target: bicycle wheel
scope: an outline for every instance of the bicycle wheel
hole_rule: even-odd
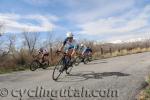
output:
[[[83,61],[85,65],[86,64],[89,62],[89,61],[87,57],[85,57]]]
[[[55,67],[53,71],[53,75],[52,76],[53,80],[57,81],[59,77],[63,72],[64,71],[61,71],[63,67],[64,69],[64,65],[62,60],[61,59]]]
[[[35,71],[38,67],[39,69],[39,62],[35,60],[30,64],[30,70],[33,71]]]
[[[88,60],[89,60],[90,63],[93,59],[92,56],[89,56]]]
[[[79,57],[77,57],[74,62],[74,65],[77,66],[79,65],[82,59]]]
[[[69,66],[66,71],[66,74],[70,74],[71,70],[72,72],[73,65],[71,66]]]

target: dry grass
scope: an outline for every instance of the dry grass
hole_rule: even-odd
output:
[[[98,52],[94,53],[93,57],[96,59],[107,58],[121,56],[125,56],[126,55],[139,53],[146,52],[150,52],[150,48],[136,48],[134,49],[133,49],[129,51],[126,49],[121,50],[119,51],[117,50],[111,53],[106,53],[102,55],[101,52]]]
[[[138,100],[150,100],[150,81],[150,76],[146,78],[146,81],[149,85],[149,86],[148,86],[142,91],[141,92],[139,95]]]
[[[143,42],[128,43],[116,44],[107,43],[103,44],[95,44],[91,41],[92,42],[85,41],[87,42],[86,45],[92,48],[94,53],[93,58],[97,59],[101,59],[113,57],[122,56],[126,55],[139,53],[146,52],[150,52],[150,45],[146,45],[149,44],[150,44],[149,41]],[[13,52],[4,57],[0,57],[0,73],[2,72],[6,72],[8,70],[9,73],[9,70],[15,70],[26,69],[24,66],[29,64],[32,60],[32,56],[28,50],[24,48],[22,48],[22,49],[18,51],[16,50]],[[49,60],[51,65],[55,65],[57,63],[60,56],[61,55],[56,55],[55,51],[59,46],[56,45],[56,48],[53,48],[52,53],[53,54],[50,54]],[[35,54],[38,49],[34,51]],[[21,67],[18,67],[19,66]]]

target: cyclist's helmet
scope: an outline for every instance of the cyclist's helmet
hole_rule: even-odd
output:
[[[41,47],[39,51],[42,52],[45,50],[42,48]]]
[[[82,47],[85,45],[83,44],[79,45]]]
[[[71,32],[67,32],[66,34],[67,38],[72,38],[73,37],[73,33]]]

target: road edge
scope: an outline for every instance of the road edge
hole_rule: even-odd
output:
[[[150,98],[147,98],[147,95],[146,90],[150,90],[150,75],[149,75],[145,77],[145,84],[147,85],[144,86],[136,97],[137,100],[147,100],[148,99],[149,100]],[[150,97],[150,94],[148,94],[149,95]]]

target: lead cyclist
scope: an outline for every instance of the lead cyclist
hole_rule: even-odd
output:
[[[71,61],[71,65],[72,67],[72,63],[74,59],[76,52],[76,51],[78,47],[78,45],[75,39],[74,40],[74,36],[72,32],[67,32],[66,37],[66,38],[63,42],[62,46],[60,47],[59,51],[63,51],[63,52],[67,53],[67,54],[69,58],[70,63]],[[67,61],[64,61],[65,64],[65,66],[67,62],[68,63]],[[67,69],[66,66],[65,67],[64,69],[66,70]]]

